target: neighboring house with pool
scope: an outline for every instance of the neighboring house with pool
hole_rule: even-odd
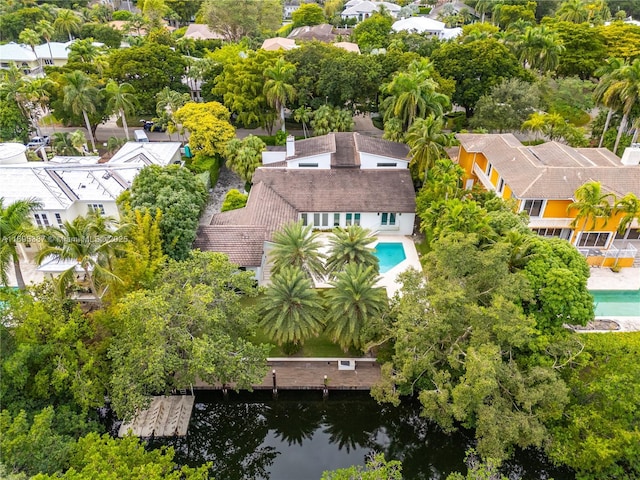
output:
[[[600,182],[604,194],[612,194],[619,198],[628,193],[640,196],[640,146],[636,145],[628,149],[621,159],[605,148],[575,148],[556,142],[549,142],[534,146],[524,146],[513,134],[457,134],[460,145],[457,161],[465,171],[464,180],[466,189],[470,189],[477,184],[505,199],[516,200],[519,211],[526,211],[530,218],[529,227],[541,236],[567,239],[581,251],[591,266],[613,266],[615,262],[622,267],[632,266],[637,253],[636,245],[640,237],[638,219],[633,221],[631,230],[622,235],[617,233],[623,213],[613,213],[608,218],[597,218],[594,225],[592,220],[574,222],[579,212],[568,206],[575,201],[574,192],[587,182],[595,181]]]
[[[420,268],[412,241],[403,237],[412,235],[415,221],[415,192],[409,169],[409,149],[406,145],[353,133],[331,133],[327,135],[296,141],[289,135],[286,146],[263,152],[263,166],[256,170],[246,207],[214,215],[210,225],[200,227],[194,247],[202,250],[222,252],[228,255],[231,261],[248,270],[254,271],[260,284],[268,282],[270,275],[268,256],[273,233],[289,222],[299,221],[316,229],[329,232],[335,227],[359,225],[372,231],[387,243],[403,244],[404,255],[395,247],[384,247],[395,251],[390,255],[389,273],[393,274],[397,265],[410,259],[412,264]]]

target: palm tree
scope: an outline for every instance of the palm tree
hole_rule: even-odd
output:
[[[303,226],[302,221],[287,223],[278,231],[274,232],[272,241],[274,245],[269,254],[273,260],[273,272],[277,273],[286,266],[297,266],[313,279],[318,279],[324,277],[324,268],[323,264],[324,256],[319,250],[322,245],[318,238],[318,234],[312,231],[312,225]]]
[[[79,29],[82,22],[80,18],[76,13],[71,10],[62,8],[57,11],[57,16],[53,24],[54,28],[60,33],[65,33],[68,35],[69,41],[73,40],[72,33],[76,33]]]
[[[559,62],[559,55],[564,51],[564,47],[561,42],[556,32],[550,30],[545,26],[537,26],[533,27],[529,26],[525,30],[524,34],[518,43],[519,58],[522,63],[538,70],[541,74],[547,71],[554,71]]]
[[[291,266],[285,266],[276,274],[272,276],[271,283],[267,288],[259,307],[262,315],[259,325],[271,339],[279,345],[287,344],[295,346],[302,346],[305,340],[320,334],[324,326],[324,311],[321,299],[316,290],[312,288],[311,280],[299,267]]]
[[[522,124],[521,129],[525,131],[529,131],[535,133],[535,139],[538,140],[541,134],[545,131],[547,123],[546,118],[546,114],[538,112],[535,112],[530,115],[530,117]]]
[[[621,123],[619,127],[613,151],[616,154],[623,132],[626,128],[629,117],[634,106],[640,97],[640,59],[635,59],[631,65],[624,65],[613,73],[614,82],[608,91],[610,95],[618,95],[622,106],[623,115]]]
[[[51,64],[53,65],[53,58],[50,41],[54,34],[55,30],[53,26],[49,21],[45,20],[39,20],[36,26],[36,30],[41,37],[44,38],[48,46],[49,51],[50,55]]]
[[[584,0],[565,0],[560,6],[556,14],[556,18],[561,21],[565,21],[575,23],[583,23],[588,21],[589,17],[589,11]]]
[[[364,333],[367,325],[381,316],[388,304],[386,293],[385,289],[374,287],[379,278],[373,268],[351,262],[329,283],[334,287],[326,293],[329,312],[326,333],[346,351],[352,346],[359,349],[363,347],[366,339]]]
[[[303,134],[306,139],[308,135],[307,129],[307,125],[310,121],[312,117],[312,111],[310,107],[302,106],[294,111],[294,120],[297,122],[301,122],[303,127]]]
[[[127,124],[126,115],[134,113],[136,102],[136,98],[134,95],[135,90],[133,86],[128,83],[119,84],[113,80],[110,80],[106,85],[105,90],[107,97],[107,109],[111,112],[118,112],[122,121],[123,126],[127,140],[130,138]]]
[[[81,150],[78,150],[74,145],[75,142],[73,141],[70,133],[66,132],[57,132],[52,135],[51,140],[51,145],[56,155],[67,156],[76,156],[81,154]]]
[[[75,282],[75,270],[78,264],[83,270],[85,279],[92,294],[99,303],[104,290],[99,290],[97,281],[105,279],[119,279],[104,266],[107,252],[112,247],[113,239],[94,236],[94,228],[90,219],[83,217],[78,217],[71,222],[65,221],[62,228],[50,227],[43,246],[36,255],[36,263],[41,264],[46,258],[52,258],[59,261],[74,261],[78,262],[60,275],[60,285],[65,287]]]
[[[43,206],[34,198],[16,201],[4,207],[4,198],[0,196],[0,280],[4,285],[8,285],[8,277],[7,273],[10,263],[13,263],[17,284],[20,289],[24,289],[25,285],[20,266],[20,260],[18,252],[18,244],[23,242],[22,238],[26,237],[34,228],[32,224],[31,215],[33,211],[39,209]]]
[[[493,0],[478,0],[475,6],[476,13],[477,12],[481,14],[481,22],[484,23],[485,19],[485,13],[490,12],[493,4]]]
[[[76,41],[68,47],[69,52],[68,59],[69,62],[89,63],[94,63],[101,53],[100,49],[94,45],[92,38],[87,38]]]
[[[266,81],[264,85],[264,94],[270,106],[279,111],[282,131],[286,131],[285,122],[285,107],[286,103],[294,99],[296,94],[295,89],[292,84],[294,79],[296,68],[293,64],[285,61],[283,57],[279,57],[274,66],[266,68],[264,74]]]
[[[71,144],[77,151],[82,153],[83,156],[86,152],[86,143],[87,141],[86,136],[82,130],[77,130],[72,132],[69,137]]]
[[[417,178],[426,178],[427,171],[434,166],[437,160],[446,156],[445,148],[455,144],[455,139],[453,135],[442,132],[443,124],[442,118],[431,115],[424,119],[419,119],[410,127],[406,137],[406,141],[410,148],[411,161],[410,165],[414,172]]]
[[[254,172],[262,164],[262,151],[266,149],[266,145],[256,136],[251,135],[242,140],[236,138],[229,141],[225,149],[225,158],[227,167],[238,175],[244,180],[247,185],[247,191],[250,186]]]
[[[330,247],[326,265],[326,270],[328,274],[334,276],[336,272],[343,270],[346,265],[350,263],[356,263],[372,267],[377,274],[379,267],[379,261],[374,253],[374,249],[369,245],[377,239],[371,233],[371,231],[358,225],[353,225],[345,229],[336,228],[329,240]]]
[[[25,28],[19,35],[19,41],[23,43],[30,46],[35,57],[39,60],[37,54],[35,50],[35,46],[40,44],[40,35],[36,31],[29,28]],[[41,62],[39,62],[41,67]]]
[[[431,77],[434,71],[433,64],[426,60],[416,60],[411,63],[406,72],[396,73],[388,84],[381,85],[381,92],[389,96],[381,102],[384,113],[383,118],[385,122],[394,117],[398,118],[402,121],[403,131],[407,130],[416,118],[423,118],[430,114],[440,117],[444,112],[444,108],[449,105],[449,97],[437,92],[437,84]]]
[[[88,113],[93,113],[96,109],[95,103],[98,95],[98,91],[93,85],[89,76],[80,71],[75,71],[64,74],[63,77],[65,84],[63,91],[64,98],[63,101],[65,107],[70,109],[76,115],[83,115],[92,146],[93,151],[97,150],[88,115]]]
[[[626,240],[632,228],[633,221],[640,219],[640,199],[632,193],[628,193],[614,203],[613,213],[622,213],[624,214],[620,221],[618,228],[618,232],[620,235],[624,235],[624,240]]]
[[[594,98],[597,103],[601,103],[608,108],[608,111],[604,127],[599,142],[598,148],[601,148],[612,117],[614,112],[618,110],[621,106],[621,102],[616,89],[611,88],[615,81],[614,74],[626,63],[623,59],[612,57],[605,61],[605,64],[595,71],[595,75],[601,78],[594,92]]]
[[[582,225],[580,233],[576,238],[575,242],[576,246],[587,228],[588,223],[591,221],[591,225],[589,229],[595,228],[598,219],[607,217],[611,210],[610,200],[612,199],[612,195],[602,193],[601,182],[592,181],[584,184],[577,189],[574,195],[575,201],[569,205],[567,210],[577,210],[576,216],[570,225],[574,229],[578,224]]]

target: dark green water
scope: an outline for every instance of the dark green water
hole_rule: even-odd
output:
[[[198,393],[187,437],[151,440],[149,448],[170,444],[176,451],[176,461],[181,464],[198,465],[208,461],[214,463],[210,473],[218,480],[262,479],[281,480],[319,480],[323,471],[365,463],[366,456],[372,452],[383,452],[388,459],[402,460],[404,479],[443,479],[453,471],[467,471],[464,462],[465,451],[474,443],[468,431],[446,436],[434,425],[420,417],[417,403],[406,402],[398,407],[378,405],[367,393],[331,392],[327,400],[323,402],[321,392],[279,392],[278,399],[274,401],[269,391],[237,394],[230,392],[227,400],[220,392]],[[553,467],[537,452],[528,451],[519,453],[504,469],[509,478],[570,480],[574,477],[567,472]]]

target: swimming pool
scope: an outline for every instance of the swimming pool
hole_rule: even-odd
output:
[[[594,290],[590,292],[594,298],[595,312],[595,316],[640,316],[640,290]]]
[[[387,272],[407,258],[404,249],[403,244],[398,242],[393,243],[379,243],[374,247],[375,253],[379,260],[380,273],[383,274]]]

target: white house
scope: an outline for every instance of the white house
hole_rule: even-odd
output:
[[[424,34],[436,37],[444,40],[457,37],[462,34],[462,29],[458,27],[454,28],[446,28],[445,23],[426,17],[409,17],[409,18],[398,20],[392,26],[392,30],[396,32],[405,31],[412,33]]]
[[[0,144],[0,197],[4,198],[5,206],[25,198],[33,198],[41,203],[41,207],[33,213],[33,222],[36,227],[62,226],[64,221],[71,221],[94,210],[98,211],[107,216],[119,217],[116,199],[124,190],[128,189],[141,169],[152,164],[163,166],[180,162],[180,142],[158,142],[142,143],[128,142],[106,163],[98,163],[101,157],[53,157],[49,162],[28,162],[24,153],[26,146],[19,144]],[[29,257],[35,252],[36,244],[21,244],[21,255],[25,263],[29,263]],[[37,271],[51,273],[65,271],[69,266],[48,263]]]
[[[345,20],[350,19],[355,19],[358,23],[370,17],[377,12],[380,12],[381,8],[390,14],[394,18],[396,18],[402,7],[394,3],[383,1],[379,2],[375,2],[368,0],[351,0],[345,4],[346,9],[342,11],[341,18]]]
[[[48,65],[59,66],[63,66],[67,63],[69,52],[69,48],[76,40],[65,42],[52,42],[35,46],[33,51],[28,45],[11,42],[0,46],[0,67],[3,69],[8,69],[11,63],[15,63],[26,75],[38,75],[43,73],[42,67]],[[93,42],[93,46],[103,46],[103,44],[98,42]]]
[[[316,229],[329,231],[336,227],[359,225],[374,232],[400,236],[412,234],[415,220],[415,192],[408,166],[409,149],[406,145],[353,133],[331,133],[327,135],[298,141],[289,136],[286,148],[263,152],[263,166],[256,170],[246,207],[214,215],[210,225],[200,227],[194,247],[227,254],[232,262],[254,272],[259,282],[267,281],[267,254],[273,233],[288,222],[299,221]]]

